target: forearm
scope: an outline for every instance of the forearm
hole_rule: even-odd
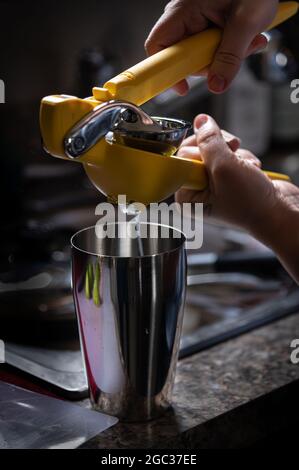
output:
[[[289,214],[290,217],[285,226],[281,229],[281,233],[277,233],[277,239],[273,244],[272,248],[275,252],[284,266],[285,268],[294,279],[299,285],[299,211]]]
[[[274,251],[285,268],[299,285],[299,196],[298,198],[298,207],[294,206],[293,204],[291,208],[287,202],[282,203],[276,210],[274,215],[262,232],[261,230],[253,231],[253,235]]]

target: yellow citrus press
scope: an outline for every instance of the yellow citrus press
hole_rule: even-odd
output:
[[[103,88],[93,87],[93,96],[83,99],[67,95],[51,95],[42,99],[40,111],[40,125],[44,146],[47,152],[56,157],[81,162],[89,178],[100,191],[115,200],[119,194],[126,195],[128,202],[140,202],[147,204],[165,199],[181,187],[202,190],[208,186],[208,180],[204,165],[201,161],[178,157],[175,154],[191,125],[180,120],[148,116],[139,106],[186,77],[207,67],[211,62],[221,40],[221,29],[211,28],[190,37],[148,58],[105,83]],[[298,2],[284,2],[279,5],[276,17],[268,29],[275,27],[298,12]],[[265,173],[272,179],[280,179],[289,180],[287,176],[270,172]]]

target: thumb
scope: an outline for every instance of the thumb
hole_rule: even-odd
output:
[[[204,114],[199,114],[194,121],[194,130],[199,151],[202,159],[206,165],[208,172],[213,173],[216,167],[221,167],[235,156],[228,146],[224,138],[220,129],[214,120],[210,117]]]
[[[224,30],[221,43],[216,53],[212,64],[209,71],[208,84],[210,91],[217,93],[221,93],[227,89],[238,72],[243,60],[247,56],[247,52],[250,45],[257,33],[256,28],[248,18],[232,17],[228,19],[228,20]]]

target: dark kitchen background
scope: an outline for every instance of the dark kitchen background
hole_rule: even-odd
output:
[[[79,345],[71,346],[77,332],[70,286],[70,258],[69,239],[74,232],[95,222],[94,208],[103,198],[91,185],[80,166],[50,157],[43,151],[39,129],[39,103],[43,96],[62,93],[84,97],[90,95],[92,86],[100,86],[108,79],[146,57],[143,45],[149,31],[162,12],[166,2],[159,0],[142,1],[138,0],[32,1],[0,1],[1,28],[0,33],[0,77],[5,83],[5,104],[0,105],[1,170],[0,177],[1,212],[0,281],[0,337],[11,343],[10,363],[22,368],[15,357],[25,355],[19,344],[39,347],[49,340],[50,348],[61,348],[59,340],[69,341],[67,348],[77,350]],[[294,181],[299,183],[299,107],[290,102],[290,81],[299,77],[299,15],[269,35],[270,42],[267,50],[247,60],[232,88],[222,96],[213,96],[208,92],[204,79],[191,78],[191,92],[185,97],[179,97],[170,89],[145,106],[152,115],[166,115],[191,120],[200,112],[207,112],[214,116],[224,128],[241,137],[244,146],[255,152],[263,161],[264,167],[290,174]],[[272,269],[270,281],[268,274],[261,276],[263,266],[258,267],[258,277],[242,280],[241,276],[232,279],[229,287],[219,278],[205,279],[204,290],[191,295],[189,321],[185,325],[187,336],[200,328],[200,339],[206,339],[207,327],[221,321],[236,320],[239,314],[252,308],[261,308],[261,301],[268,302],[266,312],[274,313],[269,300],[284,298],[296,288],[288,276],[278,268]],[[249,247],[259,253],[263,253],[262,248],[244,235],[227,228],[205,225],[209,245],[203,251],[225,253]],[[206,302],[208,298],[219,298],[219,306]],[[240,294],[246,283],[246,298]]]

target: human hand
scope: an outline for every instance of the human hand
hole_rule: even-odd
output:
[[[199,71],[200,74],[208,74],[208,85],[211,92],[221,93],[228,88],[238,71],[244,58],[253,53],[264,48],[267,44],[267,39],[260,33],[266,29],[274,18],[279,0],[173,0],[166,5],[164,13],[152,29],[145,43],[146,52],[151,55],[189,36],[204,30],[212,23],[224,29],[222,40],[213,61],[208,71]],[[187,80],[183,80],[174,87],[181,94],[186,94],[188,90]]]
[[[241,142],[236,138],[223,134],[213,119],[203,114],[196,117],[194,121],[194,135],[185,140],[179,150],[178,155],[182,157],[204,160],[210,186],[205,191],[199,191],[184,189],[179,190],[176,195],[177,202],[203,203],[207,215],[224,221],[244,229],[275,251],[285,266],[299,283],[299,188],[289,182],[283,181],[271,181],[268,176],[261,171],[261,163],[250,151],[239,148]]]

